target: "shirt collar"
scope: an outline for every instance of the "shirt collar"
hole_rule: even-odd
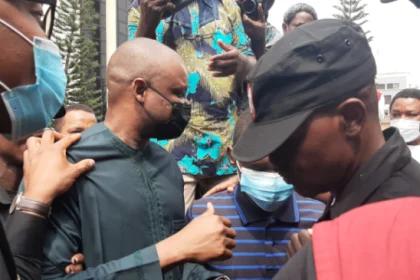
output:
[[[376,153],[373,157],[366,162],[356,173],[350,181],[344,188],[342,192],[331,199],[325,212],[324,216],[321,220],[330,218],[333,219],[348,211],[361,205],[368,199],[370,195],[376,191],[380,186],[384,182],[395,172],[399,170],[409,163],[411,158],[409,149],[397,130],[391,127],[383,132],[386,142]]]
[[[298,207],[296,199],[295,192],[291,197],[286,200],[282,206],[273,213],[267,212],[258,207],[251,199],[246,193],[242,192],[240,186],[235,188],[233,199],[238,213],[243,225],[247,225],[253,223],[271,219],[272,217],[277,220],[282,222],[291,223],[297,223],[300,219]]]

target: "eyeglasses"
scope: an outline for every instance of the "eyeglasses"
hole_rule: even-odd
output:
[[[52,33],[54,24],[57,1],[58,0],[26,0],[30,2],[39,3],[47,6],[46,12],[43,15],[41,19],[41,26],[46,34],[47,34],[48,38],[51,38]]]

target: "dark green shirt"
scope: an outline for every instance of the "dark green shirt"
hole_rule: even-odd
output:
[[[69,191],[54,202],[44,249],[43,279],[54,279],[65,275],[65,267],[70,264],[70,260],[73,255],[80,252],[84,254],[87,270],[67,277],[77,279],[208,279],[221,274],[208,271],[203,266],[192,264],[174,268],[163,277],[160,266],[155,244],[179,231],[184,225],[183,179],[177,164],[168,153],[156,144],[150,143],[142,150],[135,150],[130,148],[108,130],[101,122],[84,133],[81,140],[68,150],[68,157],[71,162],[77,162],[86,158],[93,158],[97,163],[92,171],[80,177]]]

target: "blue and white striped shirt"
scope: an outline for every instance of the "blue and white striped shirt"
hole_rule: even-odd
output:
[[[287,245],[290,240],[290,235],[303,229],[311,228],[322,214],[325,207],[323,203],[310,199],[302,197],[295,193],[277,210],[273,213],[268,213],[262,210],[252,202],[250,198],[237,187],[234,194],[223,192],[195,201],[191,208],[187,211],[187,221],[189,221],[206,211],[207,203],[210,202],[214,205],[216,214],[229,218],[232,222],[232,228],[236,230],[237,235],[236,240],[236,247],[233,251],[233,258],[222,262],[212,262],[210,266],[228,276],[232,279],[240,280],[241,279],[272,279],[277,272],[286,262]]]

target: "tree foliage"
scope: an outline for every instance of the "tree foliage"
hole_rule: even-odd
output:
[[[56,23],[55,21],[53,36],[60,50],[63,60],[64,67],[68,80],[65,103],[68,104],[80,103],[91,107],[95,112],[98,119],[102,120],[103,102],[101,84],[99,76],[98,49],[97,51],[98,42],[94,40],[96,33],[99,16],[95,9],[95,1],[89,0],[61,0],[57,12]]]
[[[364,11],[368,4],[362,3],[362,0],[339,0],[339,5],[332,6],[341,13],[332,15],[337,19],[350,21],[355,23],[362,27],[362,26],[368,22],[367,18],[369,14]],[[373,40],[373,37],[369,35],[372,32],[368,31],[364,31],[367,37],[369,42]]]

